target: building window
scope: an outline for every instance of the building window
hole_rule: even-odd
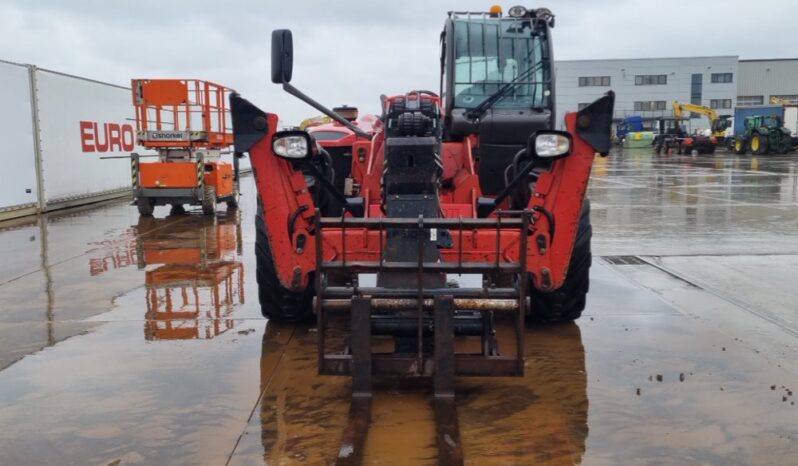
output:
[[[732,108],[732,99],[710,99],[710,108],[715,109],[728,109]]]
[[[595,76],[593,77],[578,77],[578,83],[579,87],[598,86],[610,86],[610,76]]]
[[[701,105],[702,99],[703,73],[696,73],[691,75],[691,92],[690,103],[697,105]],[[701,115],[691,113],[689,118],[699,118]]]
[[[578,110],[581,110],[585,108],[591,104],[589,103],[578,103]]]
[[[764,101],[763,96],[759,95],[760,96],[737,96],[737,106],[747,106],[762,105]]]
[[[798,104],[798,95],[771,95],[771,99],[774,99],[772,98],[779,99],[776,101],[783,101],[786,103],[792,104],[794,105]]]
[[[666,101],[634,101],[634,111],[650,111],[665,110],[666,106]]]
[[[711,83],[733,83],[733,73],[711,73]]]
[[[667,84],[667,75],[635,75],[635,85],[663,85]]]

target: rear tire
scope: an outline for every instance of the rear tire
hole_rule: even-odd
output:
[[[203,194],[202,206],[202,210],[205,215],[215,215],[216,211],[216,205],[217,201],[216,196],[216,191],[215,187],[211,186],[205,186]]]
[[[782,154],[786,154],[789,152],[790,146],[790,140],[788,139],[782,139],[780,142],[777,153]]]
[[[746,142],[743,138],[739,137],[736,137],[733,144],[733,149],[736,155],[741,155],[745,154],[746,150]]]
[[[255,244],[256,266],[256,278],[258,285],[258,292],[262,315],[271,320],[286,323],[298,323],[311,320],[313,316],[312,307],[312,299],[314,295],[314,290],[312,285],[301,291],[293,291],[283,286],[278,277],[270,248],[261,207],[256,216],[256,239]]]
[[[761,155],[767,152],[767,140],[761,135],[756,133],[751,136],[749,143],[749,149],[753,155]]]
[[[152,216],[154,211],[155,203],[154,199],[143,197],[139,197],[137,200],[137,205],[138,211],[140,215],[148,217]]]
[[[226,201],[226,205],[229,211],[230,210],[236,209],[239,205],[240,198],[240,194],[239,183],[235,181],[233,191],[230,198]]]
[[[534,286],[534,282],[530,280],[529,286],[532,308],[527,320],[533,322],[539,322],[548,323],[572,321],[580,317],[586,305],[586,296],[589,290],[589,270],[592,262],[591,247],[592,228],[590,220],[590,201],[585,199],[582,209],[572,254],[564,283],[560,288],[552,292],[537,291]]]

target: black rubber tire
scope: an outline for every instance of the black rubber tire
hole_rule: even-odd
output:
[[[789,139],[782,139],[779,144],[778,149],[776,152],[780,154],[787,154],[789,151],[790,147],[790,143]]]
[[[139,214],[143,216],[149,217],[153,215],[155,204],[154,199],[143,197],[139,197],[137,200],[137,206]]]
[[[734,141],[732,148],[736,155],[744,155],[746,151],[747,147],[747,141],[741,137],[737,137]]]
[[[234,184],[232,196],[226,201],[226,205],[229,211],[235,209],[239,206],[240,196],[240,192],[239,183],[235,182]]]
[[[216,195],[216,191],[215,187],[211,186],[205,186],[203,194],[202,206],[202,210],[205,215],[215,215],[216,211],[216,206],[217,200]]]
[[[256,266],[256,280],[258,284],[258,292],[262,315],[271,320],[283,323],[298,323],[308,321],[313,318],[312,305],[312,299],[314,295],[314,291],[312,283],[303,291],[293,291],[283,286],[277,275],[271,252],[261,209],[259,208],[256,217],[256,239],[255,244]]]
[[[753,133],[748,143],[748,147],[750,151],[753,155],[761,155],[767,153],[768,149],[767,139],[758,133]],[[759,141],[756,152],[753,148],[754,140]]]
[[[586,305],[586,296],[589,290],[589,270],[592,263],[591,246],[592,228],[590,220],[590,201],[586,198],[583,205],[575,241],[566,279],[560,288],[552,292],[544,292],[536,290],[533,281],[529,281],[529,289],[532,305],[532,309],[527,319],[530,322],[537,322],[548,323],[573,321],[580,317]]]

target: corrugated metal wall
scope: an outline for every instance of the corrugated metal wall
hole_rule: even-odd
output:
[[[765,105],[772,96],[793,95],[798,95],[798,59],[781,59],[777,60],[739,60],[739,77],[738,96],[762,96]]]

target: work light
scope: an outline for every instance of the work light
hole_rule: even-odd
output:
[[[560,131],[546,130],[541,130],[531,136],[531,155],[537,158],[550,160],[564,157],[570,154],[572,145],[571,142],[572,139],[569,133]]]
[[[528,9],[522,6],[518,5],[511,7],[508,11],[508,16],[515,18],[522,18],[528,15]]]
[[[272,143],[272,147],[274,154],[280,157],[288,159],[303,159],[309,156],[311,151],[311,144],[309,134],[303,131],[284,131],[275,133]]]

